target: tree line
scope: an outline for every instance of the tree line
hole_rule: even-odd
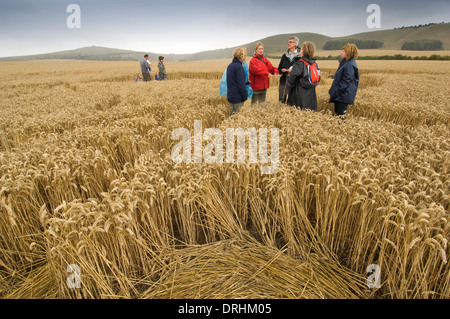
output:
[[[448,22],[442,22],[440,23],[434,23],[422,24],[411,26],[407,26],[397,27],[393,29],[397,29],[414,28],[420,28],[429,26],[434,25],[444,24]]]
[[[443,43],[441,40],[437,40],[426,39],[422,40],[418,40],[414,41],[406,42],[402,45],[402,50],[408,50],[425,51],[438,50],[442,50],[443,48]]]
[[[399,54],[395,54],[393,55],[371,56],[359,56],[358,59],[361,60],[425,60],[432,61],[436,60],[445,61],[450,61],[450,56],[448,55],[443,56],[434,54],[429,56],[415,56],[415,57],[404,55]],[[338,56],[334,56],[330,55],[326,57],[316,56],[315,58],[318,60],[338,60],[342,57]],[[271,57],[274,58],[281,58],[279,57]]]

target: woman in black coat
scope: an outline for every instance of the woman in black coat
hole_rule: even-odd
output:
[[[299,108],[317,111],[317,104],[316,87],[320,80],[320,72],[317,67],[317,74],[318,78],[317,83],[311,83],[309,79],[310,75],[308,71],[308,65],[310,66],[314,64],[316,60],[314,57],[315,49],[315,45],[311,42],[304,42],[300,51],[300,55],[301,57],[293,66],[287,81],[287,86],[286,88],[289,96],[287,102],[288,105],[294,105]]]
[[[333,83],[329,91],[330,97],[330,103],[334,103],[335,107],[335,116],[345,116],[348,106],[349,105],[354,103],[359,83],[359,71],[355,60],[358,55],[358,48],[353,44],[347,44],[342,48],[340,64],[334,77]]]

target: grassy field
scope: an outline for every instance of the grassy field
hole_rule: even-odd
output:
[[[305,112],[278,103],[277,77],[272,77],[266,104],[252,106],[248,100],[237,116],[228,117],[228,102],[218,95],[220,79],[230,60],[166,63],[170,81],[134,82],[139,66],[138,62],[41,61],[0,62],[0,298],[427,298],[450,299],[449,237],[450,233],[450,105],[450,63],[443,61],[358,61],[361,81],[355,104],[351,106],[345,123],[335,117],[327,96],[338,61],[320,61],[323,78],[317,89],[319,113]],[[177,141],[171,140],[171,132],[178,127],[194,132],[194,120],[202,120],[203,128],[269,128],[279,128],[279,171],[274,175],[261,175],[260,164],[242,164],[174,163],[170,153]],[[380,269],[379,288],[367,286],[372,264]]]

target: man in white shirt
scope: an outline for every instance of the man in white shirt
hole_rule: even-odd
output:
[[[151,68],[151,64],[149,60],[148,62],[148,54],[145,54],[143,59],[140,62],[141,71],[143,76],[143,80],[146,81],[151,81],[151,74],[150,76]]]

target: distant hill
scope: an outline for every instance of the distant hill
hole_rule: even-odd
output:
[[[352,38],[362,40],[371,40],[382,41],[384,42],[383,49],[396,49],[400,50],[405,42],[428,39],[435,40],[441,40],[443,43],[443,50],[450,50],[450,23],[442,23],[440,24],[434,24],[421,27],[407,27],[388,30],[382,30],[356,34],[346,37],[340,37],[343,38]]]
[[[160,55],[164,56],[166,61],[190,61],[209,60],[222,59],[231,57],[234,47],[200,52],[191,54],[165,54],[127,50],[112,48],[94,46],[76,49],[42,54],[22,56],[8,57],[0,58],[0,61],[14,61],[37,60],[57,59],[80,60],[120,61],[132,61],[139,60],[145,53],[149,54],[149,59],[155,61]],[[255,44],[259,41],[263,42],[266,48],[265,54],[271,54],[278,55],[286,50],[287,39],[291,34],[273,36],[242,45],[247,48],[249,55],[253,53]],[[316,45],[323,46],[329,40],[334,39],[329,37],[312,33],[297,33],[296,35],[303,41],[313,41]]]
[[[315,43],[317,50],[322,50],[327,41],[343,39],[350,39],[382,41],[384,44],[381,49],[388,49],[401,50],[402,46],[405,42],[428,39],[443,41],[443,50],[450,50],[450,23],[442,23],[423,26],[405,27],[387,30],[383,30],[360,33],[342,37],[330,37],[314,33],[297,33],[283,34],[272,36],[242,45],[246,47],[249,55],[253,55],[254,47],[257,41],[262,41],[265,46],[265,56],[279,56],[286,50],[288,38],[293,35],[298,36],[301,42],[306,41],[311,41]],[[158,56],[163,55],[166,61],[192,61],[222,59],[231,57],[234,47],[200,52],[192,54],[167,54],[144,52],[93,46],[90,47],[44,54],[1,58],[0,61],[14,61],[56,59],[92,60],[111,61],[135,61],[140,59],[145,53],[149,54],[149,58],[154,61],[158,59]]]
[[[136,60],[140,56],[142,56],[146,53],[135,51],[111,48],[92,46],[93,47],[88,47],[51,53],[33,55],[12,57],[0,58],[0,61],[13,61],[34,60],[57,59],[82,60],[102,60],[106,61],[123,60]]]

